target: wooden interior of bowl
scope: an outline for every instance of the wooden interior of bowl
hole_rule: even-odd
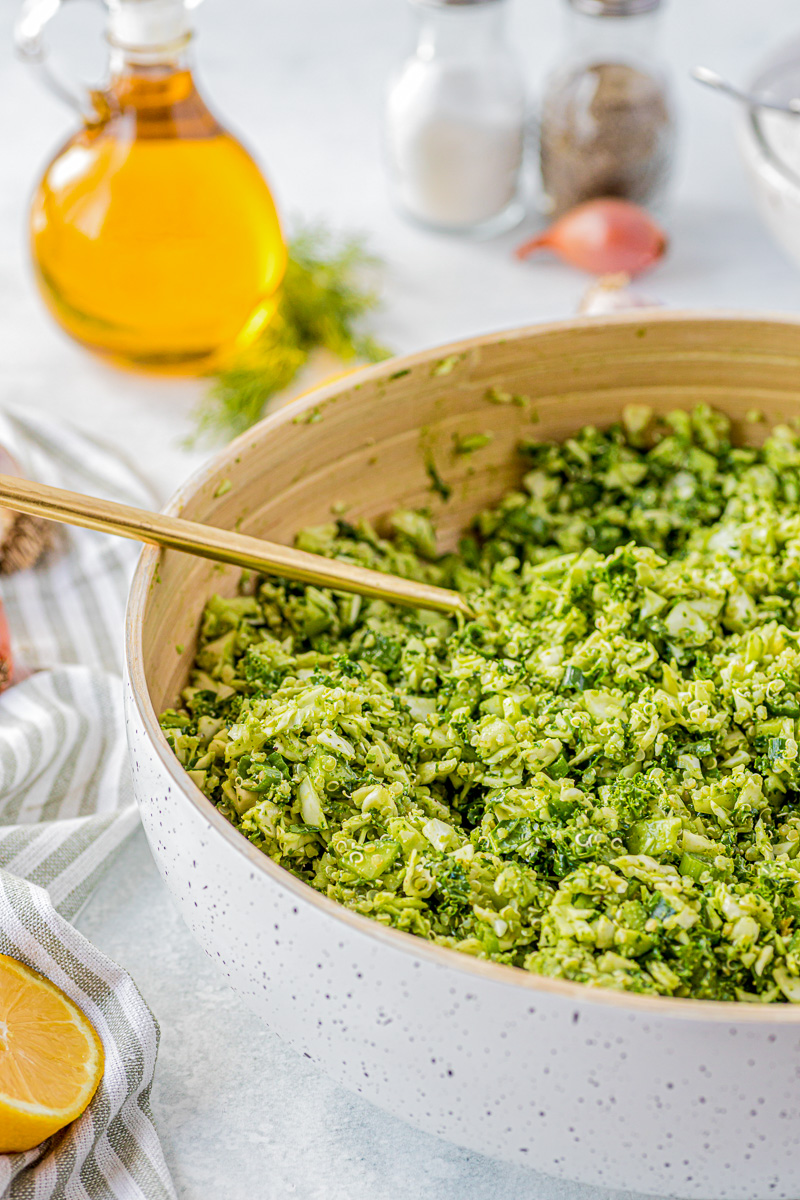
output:
[[[788,318],[678,314],[653,310],[612,318],[590,318],[485,337],[391,361],[323,388],[281,410],[232,444],[184,488],[170,508],[186,517],[288,543],[303,526],[328,522],[344,505],[347,518],[380,519],[397,506],[430,507],[445,547],[478,512],[518,481],[522,469],[516,448],[521,439],[562,439],[588,423],[607,427],[630,401],[650,404],[657,412],[707,401],[732,417],[738,440],[758,440],[772,424],[800,415],[800,323]],[[213,592],[234,593],[240,573],[171,551],[159,559],[146,555],[139,572],[149,573],[146,602],[132,605],[131,620],[142,622],[142,655],[148,690],[156,713],[174,702],[189,673],[202,607]],[[457,437],[489,433],[492,442],[472,455],[456,454]],[[433,471],[450,487],[447,501],[432,486]],[[744,419],[755,408],[766,420],[757,426]],[[498,392],[519,399],[497,404]]]

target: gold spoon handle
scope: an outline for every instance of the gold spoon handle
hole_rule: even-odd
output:
[[[303,583],[354,593],[403,605],[472,616],[463,596],[454,591],[360,567],[293,548],[176,517],[152,512],[6,475],[0,474],[0,504],[13,510],[56,521],[113,534]]]

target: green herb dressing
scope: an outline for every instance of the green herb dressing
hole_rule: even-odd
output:
[[[180,709],[163,714],[164,733],[193,780],[248,839],[299,878],[358,913],[460,951],[541,974],[635,992],[757,1002],[800,1001],[800,440],[792,429],[777,426],[761,449],[731,446],[728,420],[704,406],[657,424],[644,406],[631,406],[607,433],[589,427],[562,443],[524,443],[525,485],[479,517],[454,554],[437,556],[435,532],[425,513],[398,511],[380,536],[369,524],[341,521],[302,532],[301,548],[468,592],[478,619],[467,623],[289,583],[261,581],[254,595],[211,599],[205,613],[196,663]]]

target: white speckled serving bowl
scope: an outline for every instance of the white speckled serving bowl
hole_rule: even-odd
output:
[[[161,872],[194,935],[245,1001],[281,1035],[340,1081],[413,1124],[480,1152],[602,1187],[708,1200],[794,1200],[800,1193],[800,1009],[631,996],[537,977],[428,944],[340,908],[266,858],[228,824],[183,772],[159,731],[156,714],[175,700],[190,667],[201,609],[212,591],[234,592],[238,573],[175,553],[147,549],[140,562],[130,596],[127,631],[127,714],[136,792],[149,842]],[[432,505],[446,540],[514,481],[520,469],[513,448],[521,436],[564,437],[588,420],[607,425],[631,399],[662,409],[706,400],[729,412],[743,437],[759,427],[742,425],[743,414],[757,406],[772,422],[800,412],[800,322],[783,319],[642,312],[609,319],[591,318],[481,338],[384,364],[339,381],[284,408],[232,444],[180,491],[169,511],[287,542],[301,526],[328,520],[333,502],[348,503],[348,516],[378,517],[398,504]],[[453,433],[494,432],[492,444],[474,456],[453,455]],[[431,493],[424,461],[432,459],[453,490],[447,505]],[[488,403],[489,388],[530,397],[540,420],[534,426],[528,406]]]

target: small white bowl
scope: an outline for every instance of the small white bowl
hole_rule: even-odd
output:
[[[800,265],[800,117],[765,109],[743,108],[738,129],[740,148],[762,219],[778,244],[794,262]],[[754,79],[749,90],[782,101],[800,96],[800,39],[791,43],[771,58]]]

